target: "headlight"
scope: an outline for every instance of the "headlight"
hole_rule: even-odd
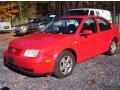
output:
[[[24,30],[22,31],[27,30],[27,26],[21,26],[21,29]]]
[[[16,30],[17,27],[13,27],[12,30]]]
[[[42,28],[46,25],[39,25],[39,28]]]
[[[40,50],[28,49],[27,49],[24,54],[25,57],[36,57],[38,55],[39,51]]]

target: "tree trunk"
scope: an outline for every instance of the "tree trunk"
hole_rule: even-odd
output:
[[[19,0],[19,5],[20,17],[23,24],[23,16],[22,11],[21,2]]]

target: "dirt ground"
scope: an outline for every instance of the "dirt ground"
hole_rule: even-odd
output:
[[[17,38],[18,38],[18,35],[17,37],[13,31],[12,32],[10,31],[6,32],[0,32],[0,43],[2,41],[9,42],[14,39]]]
[[[2,56],[4,52],[7,48],[10,41],[16,38],[20,38],[17,36],[15,36],[14,32],[10,32],[12,33],[4,33],[0,34],[0,90],[8,90],[5,88],[9,88],[11,90],[120,90],[120,54],[119,52],[120,50],[118,50],[117,54],[113,56],[99,55],[86,61],[75,66],[73,73],[69,77],[62,79],[58,79],[49,75],[45,77],[37,77],[35,78],[26,76],[17,72],[15,72],[11,70],[4,66],[3,62],[3,58]]]

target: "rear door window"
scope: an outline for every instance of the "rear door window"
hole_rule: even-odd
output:
[[[104,31],[112,29],[111,28],[111,26],[108,22],[101,18],[97,18],[98,23],[100,28],[100,31]]]

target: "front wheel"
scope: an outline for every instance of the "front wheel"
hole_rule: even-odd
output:
[[[64,78],[68,76],[72,73],[75,63],[75,56],[69,51],[65,51],[61,53],[58,57],[56,61],[54,70],[53,74],[57,77],[60,78]]]
[[[117,44],[115,40],[113,40],[110,45],[109,50],[108,49],[107,54],[112,56],[113,55],[116,53],[117,48]]]

